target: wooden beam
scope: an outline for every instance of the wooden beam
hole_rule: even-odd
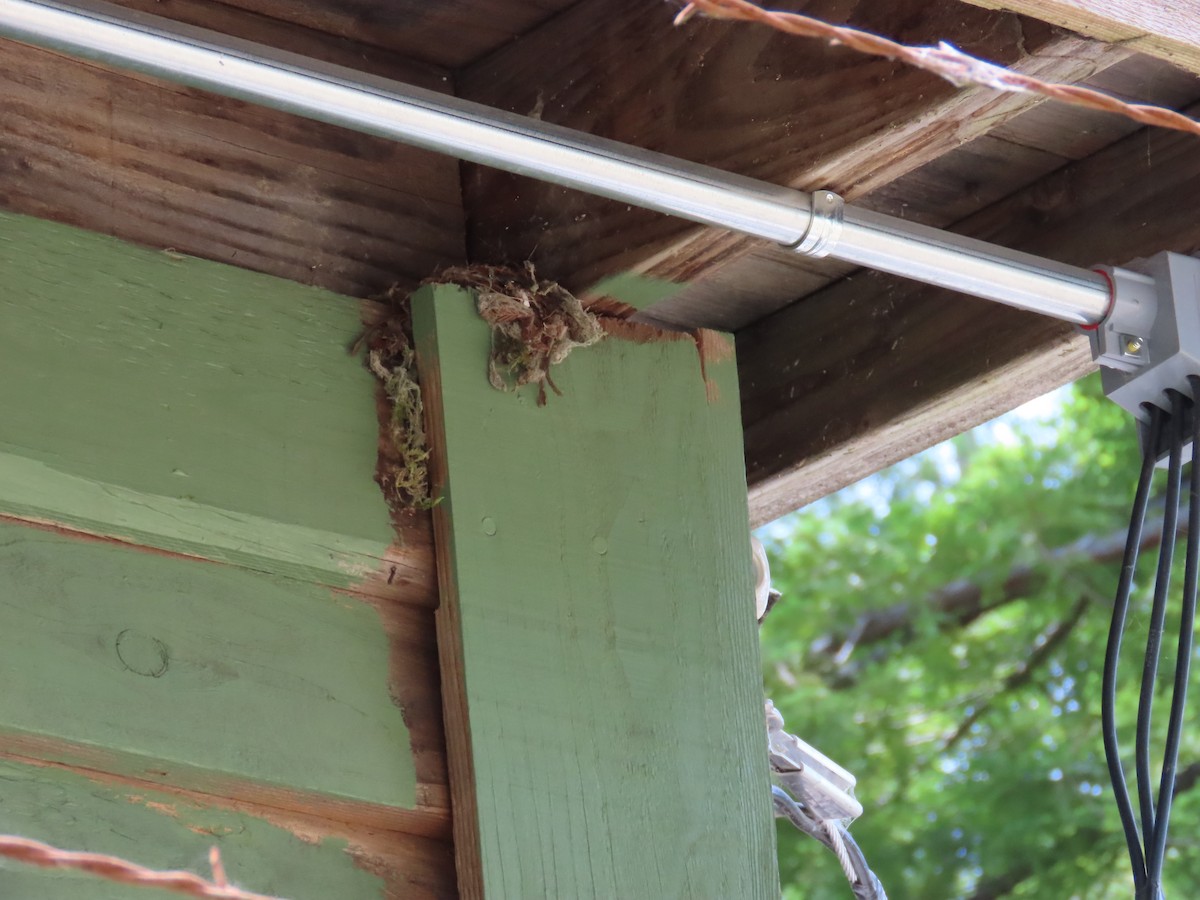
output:
[[[153,247],[224,262],[359,297],[375,296],[398,282],[414,285],[439,266],[462,259],[464,243],[458,167],[454,160],[402,145],[126,72],[119,72],[11,42],[0,40],[0,207],[80,226]],[[367,66],[434,89],[449,90],[445,77],[422,66],[384,65],[368,56]],[[313,50],[310,34],[303,41],[284,35],[279,43]],[[349,62],[355,55],[344,50],[322,55]],[[255,30],[255,37],[275,36],[277,30]]]
[[[698,21],[683,28],[672,27],[673,7],[639,0],[585,0],[526,37],[459,75],[460,96],[779,184],[807,189],[831,188],[854,200],[995,127],[1038,101],[981,90],[960,91],[936,77],[895,63],[737,23]],[[472,258],[485,262],[534,260],[545,275],[640,306],[677,295],[686,308],[671,315],[674,321],[737,328],[828,280],[829,272],[797,257],[774,257],[709,291],[704,283],[762,248],[761,243],[480,167],[467,166],[464,179]],[[920,45],[947,39],[966,50],[1039,77],[1071,81],[1091,75],[1125,55],[1125,51],[1076,38],[1009,14],[975,11],[958,3],[903,0],[899,3],[855,5],[854,24]],[[845,19],[846,6],[829,0],[785,4],[833,21]]]
[[[465,897],[778,897],[766,762],[734,363],[730,355],[706,364],[718,396],[710,402],[692,341],[630,343],[612,339],[573,353],[553,375],[563,393],[539,408],[533,387],[514,395],[495,391],[484,375],[491,337],[466,291],[446,286],[425,289],[413,298],[418,355],[444,502],[435,509],[442,594],[439,623],[460,887]]]
[[[1084,338],[1057,321],[874,273],[863,273],[811,297],[739,333],[748,472],[753,522],[768,521],[1040,395],[1093,369]],[[1124,262],[1164,250],[1193,253],[1200,248],[1200,222],[1187,198],[1200,196],[1200,157],[1193,137],[1161,130],[1142,131],[961,222],[954,230],[1077,265]]]
[[[1139,0],[965,0],[971,4],[995,10],[1005,10],[1036,18],[1103,41],[1121,43],[1138,52],[1164,59],[1192,72],[1200,74],[1200,4],[1193,0],[1166,0],[1162,2],[1150,3]]]

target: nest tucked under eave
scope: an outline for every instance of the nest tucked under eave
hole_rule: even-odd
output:
[[[556,282],[539,279],[532,263],[527,262],[522,269],[483,265],[447,269],[432,281],[459,285],[476,291],[478,312],[491,328],[492,344],[488,364],[488,381],[498,390],[511,391],[528,384],[538,385],[538,405],[546,405],[546,385],[562,396],[551,375],[551,367],[563,361],[574,348],[592,346],[606,336],[599,317],[585,309],[580,300]]]
[[[709,331],[673,332],[628,320],[634,310],[609,299],[590,308],[556,282],[539,279],[531,262],[521,268],[481,265],[449,268],[425,284],[455,284],[475,292],[478,312],[491,328],[491,346],[487,366],[488,380],[497,390],[512,391],[524,385],[537,384],[539,407],[547,402],[546,386],[561,396],[550,371],[576,348],[594,345],[607,335],[639,343],[673,340],[694,340],[698,352],[700,373],[711,401],[716,399],[716,387],[707,379],[706,360],[721,358],[732,352],[723,339]],[[438,502],[430,488],[428,470],[429,449],[424,424],[424,410],[415,361],[409,297],[394,287],[378,299],[388,305],[388,318],[369,329],[362,339],[367,348],[367,365],[382,383],[390,407],[383,429],[377,478],[391,507],[397,512],[430,508]]]
[[[438,502],[432,495],[428,467],[430,452],[425,429],[423,400],[419,385],[407,295],[400,297],[394,287],[379,299],[389,305],[389,317],[368,329],[361,340],[366,346],[366,363],[371,372],[379,379],[387,398],[388,410],[381,424],[380,452],[376,477],[390,507],[396,512],[430,508]]]

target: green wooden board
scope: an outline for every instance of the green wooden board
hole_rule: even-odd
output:
[[[378,433],[372,378],[346,350],[360,329],[358,302],[337,295],[228,266],[152,251],[55,223],[0,212],[0,418],[0,512],[53,521],[154,546],[339,585],[349,584],[374,570],[393,536],[385,503],[373,481]]]
[[[10,523],[0,525],[0,745],[33,739],[96,748],[105,770],[192,786],[192,771],[378,804],[413,807],[416,789],[409,737],[402,712],[389,695],[389,641],[376,611],[368,604],[318,586],[216,564],[175,558],[96,541],[85,541]]]
[[[290,832],[249,815],[197,806],[167,794],[103,785],[69,773],[0,761],[0,833],[11,833],[66,849],[105,853],[158,870],[184,869],[210,879],[208,848],[219,846],[230,881],[248,891],[298,900],[378,900],[384,896],[383,879],[364,870],[345,850],[344,840],[305,841]],[[181,896],[177,893],[113,883],[88,874],[48,870],[0,858],[0,895],[7,900],[164,900]]]
[[[763,898],[779,896],[767,765],[735,362],[731,358],[708,365],[720,399],[708,403],[695,347],[689,340],[641,345],[611,340],[572,354],[553,376],[564,394],[538,409],[535,389],[509,395],[490,388],[485,374],[490,335],[465,291],[441,286],[417,294],[414,310],[423,386],[444,429],[433,438],[448,478],[444,503],[437,509],[446,619],[458,652],[444,655],[443,682],[449,704],[465,705],[470,747],[448,722],[451,762],[472,771],[478,847],[458,845],[460,884],[466,896]]]

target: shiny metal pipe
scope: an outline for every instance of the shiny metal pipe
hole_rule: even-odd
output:
[[[0,36],[12,39],[382,137],[705,224],[737,231],[809,253],[832,256],[1082,324],[1099,322],[1108,306],[1108,288],[1100,275],[870,213],[846,209],[840,224],[823,216],[810,195],[391,81],[92,0],[64,4],[48,0],[0,0]]]
[[[1109,281],[1098,272],[1071,266],[970,238],[868,211],[846,208],[839,237],[827,252],[839,259],[1061,319],[1076,325],[1093,325],[1105,319],[1112,303]]]
[[[800,239],[808,225],[808,198],[805,194],[599,138],[422,89],[360,73],[101,2],[60,3],[43,0],[1,0],[0,35],[45,48],[125,68],[328,123],[387,138],[706,224],[735,230],[787,245]]]

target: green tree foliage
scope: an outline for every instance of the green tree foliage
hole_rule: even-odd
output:
[[[1053,421],[1015,426],[1002,442],[971,433],[813,506],[765,531],[775,586],[784,596],[763,625],[765,686],[787,720],[787,727],[857,774],[865,814],[851,829],[893,900],[1132,897],[1132,882],[1105,766],[1100,730],[1100,677],[1120,555],[1140,459],[1132,422],[1088,380],[1076,386]],[[1166,878],[1167,897],[1200,897],[1200,721],[1192,721],[1184,740]],[[780,856],[786,898],[810,900],[851,896],[832,854],[780,823]],[[1130,749],[1156,552],[1143,552],[1122,660],[1120,705],[1123,744]],[[1159,680],[1165,688],[1173,672],[1175,635],[1168,630]],[[1168,702],[1162,692],[1155,712],[1160,748]],[[1147,524],[1161,520],[1161,502]]]

